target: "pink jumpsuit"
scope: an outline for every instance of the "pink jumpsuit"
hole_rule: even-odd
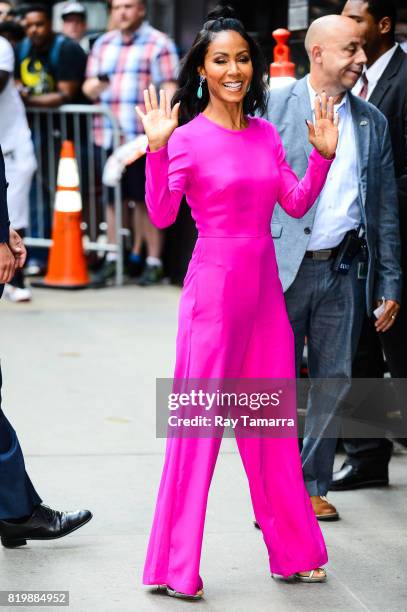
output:
[[[331,164],[314,150],[310,157],[307,173],[300,182],[287,164],[281,140],[274,126],[261,118],[250,118],[247,129],[235,131],[221,127],[201,114],[187,124],[175,130],[167,146],[147,156],[147,206],[152,222],[159,227],[169,226],[176,218],[182,196],[186,195],[199,235],[185,280],[180,305],[175,378],[191,379],[254,378],[295,378],[293,333],[287,316],[270,229],[272,213],[277,200],[292,217],[302,217],[313,204],[324,184]],[[194,594],[203,586],[199,571],[207,498],[221,438],[169,438],[142,582],[149,585],[166,584],[183,593]],[[313,569],[326,563],[328,554],[304,484],[297,438],[287,438],[239,438],[237,444],[248,479],[255,517],[260,525],[269,556],[271,572],[285,576]]]

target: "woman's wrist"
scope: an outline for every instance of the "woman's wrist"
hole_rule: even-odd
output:
[[[149,142],[149,149],[151,152],[155,152],[163,148],[168,144],[168,140],[158,141]]]
[[[335,153],[333,154],[328,155],[328,154],[318,151],[321,156],[326,160],[328,161],[332,161],[335,157]]]
[[[335,159],[336,155],[336,153],[335,153],[332,155],[328,156],[327,153],[321,151],[314,147],[314,150],[316,154],[317,154],[325,160],[328,161],[332,161]]]

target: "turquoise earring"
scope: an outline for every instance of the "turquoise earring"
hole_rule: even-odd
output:
[[[250,82],[247,88],[246,93],[246,94],[250,92],[251,87],[251,83]]]
[[[198,89],[197,94],[198,99],[202,99],[203,95],[203,91],[202,86],[206,79],[202,76],[200,76],[200,81]]]

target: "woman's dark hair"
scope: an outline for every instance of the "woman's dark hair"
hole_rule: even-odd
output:
[[[248,44],[253,67],[253,76],[249,90],[245,97],[243,110],[246,115],[264,114],[266,107],[266,94],[267,86],[265,78],[267,67],[262,51],[252,37],[246,32],[242,23],[236,17],[234,10],[228,6],[218,8],[210,12],[202,30],[198,34],[191,48],[183,60],[178,81],[179,87],[172,101],[172,105],[181,102],[180,113],[180,125],[184,124],[190,121],[205,109],[209,101],[209,94],[207,84],[203,84],[203,94],[201,100],[196,96],[199,84],[199,76],[198,69],[203,66],[208,47],[217,34],[224,31],[234,31],[240,34]]]

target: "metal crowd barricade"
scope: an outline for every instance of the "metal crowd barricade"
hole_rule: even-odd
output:
[[[84,105],[68,104],[55,109],[31,108],[27,109],[27,114],[31,128],[38,167],[33,182],[30,199],[30,225],[25,240],[27,246],[49,248],[52,244],[50,236],[56,187],[57,174],[60,146],[64,139],[73,140],[80,174],[80,187],[83,204],[85,238],[84,243],[86,251],[112,252],[117,254],[116,285],[123,285],[123,240],[128,231],[122,227],[122,201],[120,184],[113,188],[108,188],[102,184],[102,171],[107,158],[106,149],[95,149],[93,134],[93,120],[95,116],[107,117],[111,124],[113,137],[112,142],[113,150],[120,146],[120,131],[118,123],[110,109],[97,105]],[[106,236],[107,223],[106,208],[109,203],[114,205],[116,243],[108,243]],[[112,192],[114,191],[113,201],[109,201]]]

